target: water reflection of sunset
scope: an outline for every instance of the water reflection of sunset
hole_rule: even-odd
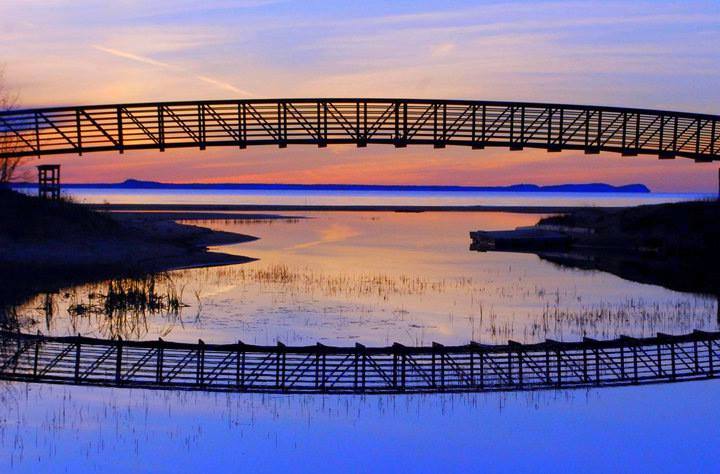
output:
[[[530,342],[548,338],[576,340],[586,335],[604,339],[620,335],[652,335],[656,332],[681,333],[714,326],[715,300],[624,280],[606,273],[563,269],[529,254],[469,252],[469,230],[502,229],[535,223],[539,216],[503,213],[441,213],[335,212],[310,214],[306,219],[246,222],[207,221],[204,225],[261,237],[258,241],[221,248],[225,251],[259,259],[245,265],[171,272],[156,291],[180,295],[187,306],[177,314],[129,314],[130,321],[112,326],[101,315],[67,318],[67,306],[105,291],[103,283],[66,290],[56,297],[55,312],[48,326],[37,328],[52,333],[152,339],[161,336],[168,339],[260,343],[312,344],[318,341],[329,344],[348,345],[358,342],[374,345],[396,342],[415,345],[431,343],[504,342],[508,339]],[[43,305],[37,301],[26,305],[29,310]],[[112,329],[129,331],[122,334],[107,333]]]
[[[631,108],[717,115],[720,111],[720,3],[716,0],[499,0],[328,1],[244,0],[0,0],[0,99],[18,97],[17,109],[39,108],[43,113],[18,113],[19,136],[32,152],[17,180],[35,181],[37,164],[61,164],[63,194],[76,202],[102,204],[310,206],[557,206],[616,207],[716,197],[719,163],[630,155],[655,142],[666,158],[685,145],[697,153],[717,146],[716,121],[697,118],[683,126],[666,113],[649,120]],[[615,366],[600,345],[590,342],[564,360],[587,389],[530,391],[523,374],[544,375],[517,345],[493,371],[522,391],[509,393],[283,394],[291,377],[312,377],[321,390],[331,379],[321,348],[309,351],[305,362],[279,348],[246,375],[246,348],[206,368],[206,346],[197,344],[189,357],[158,343],[147,353],[88,344],[78,339],[53,353],[11,337],[2,347],[4,380],[0,385],[0,472],[296,473],[649,472],[717,472],[720,432],[718,359],[706,369],[697,355],[663,337],[651,356],[629,342]],[[92,277],[73,269],[34,270],[35,239],[18,260],[29,282],[0,277],[11,303],[0,308],[5,330],[56,335],[214,343],[364,346],[529,342],[718,331],[718,298],[625,280],[611,273],[558,266],[533,254],[470,251],[469,231],[510,229],[535,223],[541,215],[488,212],[283,212],[289,219],[192,221],[188,223],[256,236],[260,239],[214,250],[258,259],[247,264],[177,270],[130,279],[92,261],[87,266],[118,278],[60,288]],[[129,178],[170,183],[227,183],[493,186],[574,183],[645,184],[653,193],[510,193],[277,190],[78,188],[69,183],[120,183]],[[207,108],[208,101],[321,98],[303,119],[280,120],[290,101],[265,106],[255,135],[278,138],[271,146],[247,146],[246,108]],[[361,129],[358,109],[340,114],[323,130],[321,114],[326,98],[391,98]],[[76,248],[113,249],[118,231],[90,241],[85,229],[69,236],[49,211],[42,242],[64,237]],[[616,387],[602,386],[601,366],[630,383],[629,351],[637,365],[644,364],[671,383]],[[439,114],[445,99],[513,102],[488,122],[483,108],[478,142],[478,108]],[[457,364],[439,347],[422,371],[436,389],[445,389],[445,371],[435,369]],[[334,127],[362,141],[382,134],[385,144],[322,146]],[[425,121],[401,119],[402,98],[431,99]],[[636,262],[647,258],[644,241],[637,260],[586,265],[639,279]],[[234,365],[236,393],[206,393],[208,379],[229,376]],[[264,374],[278,393],[241,393],[247,378]],[[450,146],[464,132],[468,146],[506,135],[513,149]],[[386,367],[404,382],[409,357],[398,349]],[[676,360],[709,379],[676,384]],[[569,150],[573,135],[590,152],[611,144],[629,156]],[[20,359],[33,362],[30,382],[11,381]],[[470,370],[486,370],[488,349],[471,350]],[[138,370],[160,390],[133,388],[131,374]],[[687,280],[691,292],[704,272],[664,270]],[[597,105],[574,118],[556,104]],[[527,102],[552,104],[544,115],[527,116]],[[711,243],[717,240],[706,226],[693,224],[691,232]],[[146,239],[141,226],[127,253],[139,253]],[[49,253],[62,259],[72,255],[60,241]],[[427,147],[406,142],[410,133],[427,138]],[[560,384],[563,372],[558,362],[555,379],[545,371],[546,382]],[[350,368],[330,359],[330,374]],[[35,220],[12,217],[20,231]],[[307,145],[284,142],[297,131]],[[78,385],[106,380],[113,379],[113,387]],[[169,380],[191,382],[180,390],[170,389]],[[113,110],[82,106],[121,103]],[[166,107],[174,101],[192,101],[193,106]],[[615,119],[600,111],[623,107]],[[0,138],[9,136],[8,121],[2,121]],[[631,222],[645,238],[645,222]],[[5,252],[6,233],[0,232],[0,253]],[[592,139],[591,123],[605,131]],[[90,145],[106,151],[78,154]],[[660,250],[654,261],[670,267]],[[166,150],[137,150],[139,143]],[[47,108],[68,106],[56,116]],[[157,225],[165,238],[171,226]]]

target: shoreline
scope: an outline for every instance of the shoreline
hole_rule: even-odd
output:
[[[569,213],[542,217],[535,225],[500,231],[471,231],[471,250],[508,252],[536,254],[542,259],[567,267],[598,270],[614,274],[628,280],[658,285],[677,291],[720,295],[720,252],[716,245],[720,235],[720,204],[717,200],[648,205],[609,211],[590,208],[578,208]],[[720,322],[720,305],[717,318]]]
[[[471,206],[369,205],[276,205],[234,204],[81,204],[89,209],[97,211],[107,211],[113,214],[118,213],[188,213],[189,218],[193,218],[193,213],[208,213],[261,211],[276,212],[280,211],[291,212],[404,212],[412,213],[431,212],[500,212],[534,214],[559,214],[571,212],[580,209],[592,209],[601,211],[618,210],[634,206],[532,206],[514,205],[492,206],[485,205]],[[241,215],[243,219],[262,218],[281,218],[289,216],[269,216],[265,214]],[[207,214],[212,218],[222,218],[215,214]],[[237,214],[231,214],[232,218],[237,218]],[[177,219],[186,219],[185,216]],[[294,216],[289,218],[298,218]]]
[[[0,271],[4,276],[4,284],[0,291],[0,321],[4,306],[16,304],[32,294],[57,291],[63,287],[111,278],[130,278],[143,275],[191,268],[224,266],[252,262],[256,258],[226,252],[216,247],[243,243],[258,240],[255,236],[218,230],[188,222],[176,222],[224,218],[249,221],[287,219],[291,217],[271,214],[249,214],[226,216],[212,214],[121,212],[96,212],[84,206],[62,201],[47,201],[10,192],[0,192],[0,216],[6,225],[0,229]]]

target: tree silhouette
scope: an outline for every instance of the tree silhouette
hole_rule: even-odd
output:
[[[0,67],[0,112],[11,110],[16,106],[18,99],[18,95],[12,92],[7,85],[5,78],[5,71],[4,67]],[[10,182],[16,177],[23,158],[7,158],[5,159],[0,159],[0,185],[5,185]],[[22,147],[20,140],[16,135],[12,134],[6,129],[0,128],[0,151],[2,153],[15,151]]]

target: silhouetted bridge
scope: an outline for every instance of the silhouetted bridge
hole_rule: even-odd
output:
[[[249,345],[241,343],[226,345],[176,343],[163,341],[145,342],[94,339],[81,337],[50,337],[5,332],[1,334],[0,379],[19,381],[136,388],[255,392],[330,393],[389,393],[503,391],[643,384],[717,377],[720,358],[720,332],[695,332],[683,336],[662,335],[641,339],[626,337],[604,341],[561,342],[551,341],[535,344],[484,345],[475,343],[459,346],[408,347],[397,344],[388,347],[370,348],[358,344],[353,347],[306,346],[302,347]]]
[[[510,149],[541,148],[549,151],[582,150],[586,153],[615,152],[625,155],[652,154],[661,158],[688,157],[702,162],[720,159],[720,116],[713,115],[627,108],[536,103],[447,100],[383,99],[352,99],[273,99],[150,103],[61,107],[0,112],[0,133],[16,142],[14,147],[3,147],[0,158],[25,156],[149,149],[164,150],[174,148],[225,146],[242,148],[255,145],[311,144],[323,147],[329,144],[354,144],[361,147],[371,144],[388,144],[400,147],[417,144],[441,148],[447,145],[460,145],[480,149],[486,147],[506,147]]]

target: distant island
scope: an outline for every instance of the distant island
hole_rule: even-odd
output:
[[[372,185],[350,184],[284,184],[250,183],[167,183],[129,179],[119,183],[111,183],[63,184],[63,188],[104,189],[178,189],[201,190],[280,190],[333,191],[388,191],[427,192],[547,192],[570,193],[651,193],[650,189],[643,184],[632,184],[617,186],[604,183],[561,184],[557,185],[516,184],[505,186],[457,186],[435,185]],[[17,183],[12,187],[20,188],[33,187],[36,183]]]

